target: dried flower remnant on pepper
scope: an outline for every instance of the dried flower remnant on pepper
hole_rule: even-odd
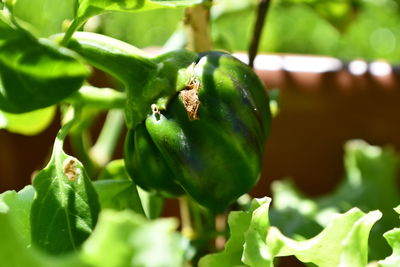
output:
[[[200,101],[198,96],[198,92],[201,86],[201,82],[196,78],[192,77],[188,84],[184,90],[180,91],[180,96],[182,100],[184,106],[187,112],[188,116],[190,120],[198,120],[199,118],[197,114],[200,105]]]

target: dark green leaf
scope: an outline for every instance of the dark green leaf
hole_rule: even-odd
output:
[[[1,12],[0,15],[0,109],[12,113],[22,113],[49,106],[57,103],[68,96],[73,92],[79,89],[88,73],[88,69],[80,62],[76,58],[75,54],[67,49],[59,47],[54,43],[47,40],[38,40],[33,37],[24,30],[10,23]]]
[[[52,157],[47,167],[38,173],[33,182],[36,193],[35,199],[32,205],[31,214],[31,229],[32,243],[37,246],[42,248],[51,253],[56,254],[64,253],[72,250],[76,250],[86,239],[90,234],[96,223],[100,208],[97,195],[89,178],[83,166],[76,158],[69,156],[62,151],[62,142],[56,141]]]

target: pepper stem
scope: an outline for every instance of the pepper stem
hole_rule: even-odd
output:
[[[90,150],[90,158],[93,159],[98,166],[104,167],[111,159],[123,128],[124,120],[124,116],[122,111],[118,110],[111,110],[107,115],[106,120],[101,131],[99,136],[94,146]]]
[[[207,1],[209,2],[185,9],[184,25],[186,26],[188,37],[188,49],[197,52],[203,52],[208,51],[212,49],[212,43],[210,31],[210,26],[209,22],[210,18],[210,11],[211,1]]]

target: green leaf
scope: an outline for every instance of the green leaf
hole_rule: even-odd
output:
[[[159,46],[163,46],[165,43],[179,26],[184,16],[184,8],[170,8],[168,9],[156,9],[137,13],[133,15],[129,13],[117,12],[107,14],[102,17],[102,30],[105,35],[127,42],[137,47]],[[142,26],[137,27],[138,23]]]
[[[258,216],[263,216],[262,212],[255,214],[254,211],[263,206],[262,211],[268,210],[269,204],[271,200],[270,198],[263,198],[261,199],[254,199],[251,204],[250,210],[248,212],[240,211],[233,211],[229,214],[228,221],[230,232],[230,237],[226,244],[224,249],[222,252],[206,255],[199,262],[199,267],[220,267],[245,266],[241,260],[243,252],[243,246],[245,242],[245,234],[249,236],[252,235],[249,226],[254,227],[259,221],[257,218],[253,224],[252,220],[253,216],[261,219],[261,225],[264,225],[265,221]],[[268,228],[260,230],[263,231],[268,230],[266,229]]]
[[[93,184],[99,197],[100,205],[103,209],[107,208],[108,209],[120,210],[129,209],[133,210],[138,213],[144,215],[144,211],[142,206],[140,200],[136,187],[132,181],[126,180],[103,180],[99,181],[95,181]]]
[[[346,171],[344,180],[333,194],[317,200],[321,210],[321,215],[317,215],[317,220],[323,224],[323,211],[336,210],[340,212],[344,212],[353,207],[357,207],[364,211],[369,211],[379,209],[384,215],[371,232],[370,242],[371,248],[370,259],[379,259],[390,253],[390,248],[382,237],[383,233],[393,228],[398,225],[398,215],[393,211],[393,207],[397,206],[400,201],[400,193],[397,186],[399,157],[391,147],[382,147],[373,146],[361,140],[353,140],[346,143],[344,162]]]
[[[269,251],[269,244],[266,244],[265,240],[267,236],[269,229],[270,225],[268,213],[270,199],[268,202],[264,203],[253,212],[253,214],[250,225],[248,229],[245,234],[245,240],[242,261],[246,264],[253,267],[265,267],[269,266],[273,267],[273,255]]]
[[[138,193],[141,200],[142,205],[147,218],[150,219],[155,219],[160,217],[162,213],[164,205],[164,198],[154,193],[146,191],[137,186]]]
[[[392,254],[384,259],[378,262],[379,266],[386,267],[395,267],[400,266],[400,228],[396,228],[387,232],[383,235],[384,237],[388,243],[392,248]],[[395,210],[399,215],[400,213],[400,206],[396,206]]]
[[[90,234],[96,223],[100,208],[97,195],[89,178],[82,164],[75,158],[65,154],[62,148],[66,133],[74,122],[72,120],[61,129],[56,139],[51,159],[48,165],[35,176],[33,183],[36,193],[31,212],[31,229],[32,243],[37,246],[53,254],[59,254],[75,250],[83,243]]]
[[[339,212],[346,212],[354,206],[366,212],[379,209],[383,214],[382,219],[377,222],[370,233],[370,260],[382,259],[390,253],[390,248],[382,237],[383,233],[398,225],[398,215],[391,209],[400,202],[397,180],[399,157],[391,147],[383,148],[372,146],[361,140],[353,140],[346,143],[345,148],[345,178],[335,191],[323,197],[312,199],[302,195],[299,191],[295,189],[293,184],[287,181],[277,181],[272,184],[273,207],[270,213],[271,224],[278,227],[283,234],[294,239],[304,239],[312,237],[328,225],[332,215]]]
[[[12,11],[14,6],[16,2],[16,0],[3,0],[4,4],[8,9],[8,10]]]
[[[56,108],[53,106],[47,108],[35,110],[35,111],[19,114],[14,114],[0,111],[0,129],[3,128],[11,132],[26,135],[35,135],[41,132],[47,128],[53,120],[54,116],[55,116]]]
[[[79,21],[84,21],[89,18],[93,16],[112,11],[133,12],[140,10],[145,10],[164,7],[191,6],[203,2],[203,0],[139,0],[79,0],[79,6],[77,12],[77,17]]]
[[[0,259],[2,259],[2,264],[6,264],[7,266],[20,267],[26,266],[39,267],[45,266],[42,259],[31,250],[28,249],[25,241],[21,239],[21,235],[16,227],[15,228],[13,217],[9,214],[5,214],[0,212],[0,237],[1,235],[0,244]]]
[[[131,209],[140,214],[146,215],[150,219],[154,219],[159,217],[162,211],[164,201],[163,198],[149,192],[143,190],[136,186],[127,173],[124,160],[121,159],[112,161],[107,165],[99,176],[99,181],[95,181],[94,184],[96,190],[99,195],[100,203],[103,209],[107,208],[119,210],[127,209]]]
[[[82,258],[86,262],[93,266],[104,267],[130,266],[169,267],[183,266],[183,257],[184,253],[182,245],[182,240],[175,231],[178,222],[174,219],[161,219],[153,221],[148,221],[143,217],[127,210],[118,212],[117,211],[105,210],[100,215],[98,223],[93,233],[85,243],[82,248]]]
[[[125,168],[124,160],[120,159],[110,162],[103,170],[99,177],[99,180],[94,182],[93,184],[99,197],[100,204],[103,209],[107,208],[108,209],[120,210],[129,209],[133,210],[137,213],[145,215],[140,198],[135,184],[129,177]]]
[[[29,185],[25,187],[25,188],[18,192],[12,191],[7,191],[1,194],[0,195],[0,205],[4,209],[0,208],[0,212],[7,213],[10,220],[15,229],[18,229],[17,235],[18,235],[17,239],[21,240],[21,242],[24,246],[28,246],[30,243],[30,214],[31,206],[33,199],[34,195],[34,191],[33,187]]]
[[[72,51],[58,46],[54,43],[48,40],[37,40],[24,30],[15,26],[0,12],[0,109],[7,112],[16,113],[22,113],[56,104],[80,88],[85,78],[88,74],[88,69],[80,62]]]
[[[119,160],[114,160],[108,163],[106,167],[103,169],[98,178],[98,180],[126,180],[131,181],[131,180],[125,168],[125,164],[123,159],[117,159]]]
[[[15,6],[13,11],[13,15],[27,23],[35,28],[35,33],[38,33],[38,36],[42,37],[46,37],[56,33],[59,33],[63,31],[62,25],[64,21],[73,19],[74,8],[74,4],[75,0],[65,0],[61,1],[47,0],[18,0]]]
[[[267,239],[267,243],[269,246],[269,252],[274,256],[285,256],[294,255],[301,261],[305,263],[313,263],[320,267],[339,266],[366,266],[368,259],[368,240],[369,232],[374,223],[383,215],[378,211],[374,211],[366,214],[356,208],[354,208],[344,214],[337,214],[331,218],[330,222],[326,228],[319,234],[313,238],[302,241],[297,241],[284,236],[277,228],[271,226]]]
[[[284,235],[291,237],[311,238],[322,230],[322,226],[318,223],[317,223],[315,218],[318,214],[319,210],[318,204],[314,201],[305,197],[297,190],[292,182],[288,180],[277,180],[271,184],[273,199],[272,208],[269,214],[270,216],[271,224],[279,228]]]
[[[6,259],[6,262],[7,266],[19,267],[29,266],[36,267],[50,267],[54,266],[63,267],[68,267],[72,266],[77,267],[86,266],[85,264],[81,263],[77,255],[70,255],[63,257],[54,258],[41,253],[30,246],[30,236],[29,213],[33,199],[34,193],[33,187],[29,185],[17,193],[14,191],[7,191],[1,194],[0,195],[0,259]]]

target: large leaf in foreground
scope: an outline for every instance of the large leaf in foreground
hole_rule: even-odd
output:
[[[21,244],[23,244],[26,246],[30,245],[30,220],[29,222],[31,206],[33,199],[34,195],[34,191],[33,187],[29,185],[25,187],[25,188],[18,192],[14,191],[7,191],[1,194],[0,195],[0,213],[7,213],[8,217],[15,229],[18,229],[17,234],[19,236],[14,238],[21,240]]]
[[[134,267],[138,266],[151,267],[170,267],[183,266],[184,253],[182,240],[175,231],[178,222],[173,219],[160,219],[153,221],[148,221],[143,217],[128,210],[118,212],[110,210],[105,210],[100,215],[98,224],[90,237],[84,244],[82,248],[82,259],[87,263],[93,266],[103,267],[115,267],[119,266]]]
[[[45,266],[43,260],[31,250],[28,249],[26,244],[21,238],[21,236],[18,232],[20,231],[14,226],[13,217],[9,214],[0,212],[0,234],[1,238],[0,243],[0,253],[1,265],[3,266],[24,267],[22,266],[40,267]]]
[[[19,113],[26,112],[45,107],[55,104],[67,97],[73,92],[79,89],[88,73],[88,69],[80,62],[76,58],[75,54],[67,49],[58,46],[48,40],[40,40],[36,39],[24,30],[14,25],[0,12],[0,110],[13,113]]]
[[[55,143],[52,157],[47,167],[38,173],[33,182],[36,194],[31,211],[31,229],[32,243],[37,246],[53,254],[60,254],[73,250],[77,250],[90,234],[96,223],[100,208],[97,195],[89,178],[82,164],[75,158],[65,154],[62,148],[63,142],[58,136]]]
[[[25,266],[36,267],[51,267],[55,266],[60,267],[83,267],[88,265],[81,263],[77,254],[63,257],[53,257],[43,254],[30,246],[30,238],[29,213],[33,199],[34,191],[33,187],[29,185],[19,192],[9,191],[0,194],[0,257],[0,266],[25,267]]]

